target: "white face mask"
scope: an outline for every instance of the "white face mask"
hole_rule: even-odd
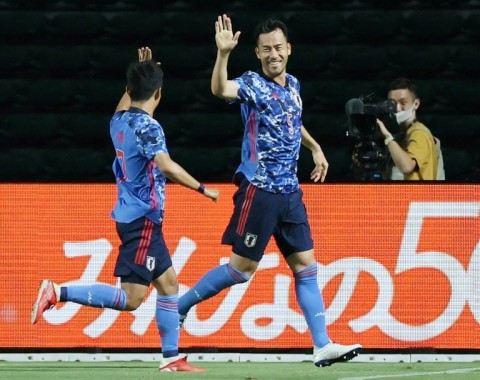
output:
[[[398,112],[395,114],[398,124],[401,124],[411,118],[413,114],[415,105],[414,103],[411,108],[407,110],[405,110]]]

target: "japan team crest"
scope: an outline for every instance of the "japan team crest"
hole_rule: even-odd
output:
[[[155,257],[147,256],[146,261],[146,267],[149,271],[153,271],[155,268]]]
[[[302,108],[302,100],[300,95],[297,90],[292,88],[293,98],[295,102],[298,107]]]
[[[246,233],[245,239],[244,242],[246,246],[250,248],[254,246],[255,246],[257,239],[257,235],[252,234],[250,233]]]

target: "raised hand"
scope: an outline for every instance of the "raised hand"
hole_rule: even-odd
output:
[[[148,47],[142,47],[138,49],[138,58],[139,62],[145,61],[152,60],[152,52],[150,48]]]
[[[215,24],[215,32],[216,30],[215,39],[216,43],[219,51],[227,53],[234,49],[238,42],[239,37],[242,32],[238,31],[234,34],[232,30],[232,23],[230,18],[224,14],[223,16],[219,16]]]
[[[153,55],[151,49],[148,47],[142,47],[138,49],[138,56],[139,62],[151,60],[153,59]],[[156,64],[160,66],[161,64],[160,62],[156,62]]]

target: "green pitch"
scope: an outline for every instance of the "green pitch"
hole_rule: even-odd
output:
[[[452,363],[339,363],[330,367],[318,368],[311,363],[260,363],[254,362],[228,363],[199,363],[192,362],[192,364],[206,368],[209,372],[201,373],[159,373],[156,363],[144,362],[99,362],[95,363],[85,362],[0,362],[0,380],[64,380],[68,379],[81,380],[149,380],[166,379],[199,380],[203,379],[234,380],[295,380],[299,379],[346,380],[380,380],[384,379],[417,380],[435,380],[439,379],[468,380],[480,379],[480,362]]]

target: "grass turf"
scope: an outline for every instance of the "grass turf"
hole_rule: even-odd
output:
[[[480,379],[480,362],[458,363],[337,363],[330,367],[318,368],[311,363],[268,363],[246,362],[234,363],[230,362],[214,363],[209,362],[192,364],[206,368],[208,371],[204,373],[194,373],[182,372],[172,373],[158,372],[157,363],[143,362],[0,362],[0,379],[31,380],[63,380],[67,379],[84,380],[135,380],[178,379],[187,380],[191,379],[252,380],[287,380],[308,379],[337,380],[342,379],[349,380],[390,379],[435,380],[439,379],[468,380]]]

